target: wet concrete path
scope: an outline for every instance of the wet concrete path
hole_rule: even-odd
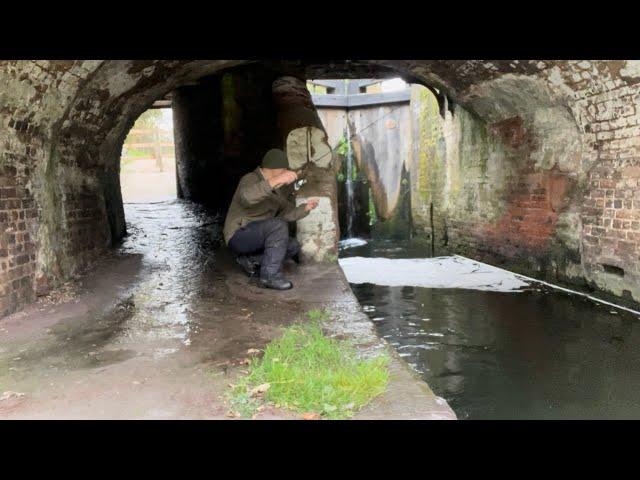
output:
[[[286,266],[296,288],[287,292],[268,291],[250,285],[220,242],[219,222],[200,207],[176,200],[151,204],[129,204],[125,206],[129,235],[120,247],[107,254],[68,294],[42,300],[15,315],[0,320],[0,392],[11,392],[0,403],[0,418],[225,418],[228,410],[224,396],[228,386],[242,371],[248,348],[261,348],[278,335],[282,327],[291,324],[312,308],[326,308],[334,314],[329,329],[335,334],[356,340],[365,354],[385,347],[374,333],[372,324],[360,309],[340,269],[334,265]],[[360,412],[356,418],[455,418],[445,402],[434,395],[396,356],[392,362],[392,378],[388,392]],[[267,408],[258,418],[297,418],[290,412]]]

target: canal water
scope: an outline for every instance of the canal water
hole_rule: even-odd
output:
[[[529,282],[503,271],[504,278],[487,266],[466,261],[460,257],[442,257],[428,260],[428,246],[410,241],[406,242],[375,240],[365,244],[353,240],[343,244],[340,261],[355,294],[377,330],[422,377],[438,395],[446,399],[460,419],[640,419],[640,322],[636,315],[586,298]],[[397,281],[404,276],[410,284],[402,285]],[[425,260],[406,263],[409,258]]]

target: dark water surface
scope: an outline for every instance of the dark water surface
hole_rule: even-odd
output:
[[[460,419],[640,419],[640,323],[637,316],[590,300],[584,297],[546,288],[536,284],[525,292],[511,293],[458,289],[437,289],[414,287],[391,287],[368,284],[352,284],[352,288],[380,335],[389,341],[412,367],[418,372],[436,393],[447,400]],[[398,258],[428,257],[428,246],[412,243],[375,241],[366,245],[343,250],[341,257],[354,256]]]

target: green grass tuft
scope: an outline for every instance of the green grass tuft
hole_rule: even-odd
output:
[[[254,359],[249,368],[249,374],[241,379],[230,393],[232,410],[246,417],[252,415],[262,403],[268,402],[300,413],[316,413],[325,418],[334,419],[348,418],[375,397],[384,392],[388,381],[388,357],[384,355],[369,359],[359,359],[355,348],[347,342],[330,338],[323,333],[320,323],[327,318],[327,312],[316,310],[308,312],[309,323],[294,325],[285,329],[282,337],[274,341],[267,346],[261,359]],[[251,393],[256,387],[265,385],[269,388],[261,394]]]

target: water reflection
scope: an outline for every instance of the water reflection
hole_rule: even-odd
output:
[[[218,219],[199,205],[176,200],[146,204],[126,204],[125,208],[129,235],[119,249],[124,253],[142,254],[145,261],[155,272],[139,286],[134,295],[134,304],[145,307],[136,311],[136,322],[130,322],[128,335],[178,339],[186,346],[190,345],[192,335],[198,324],[190,314],[192,304],[197,304],[209,283],[205,278],[214,276],[215,252],[220,240]]]
[[[534,289],[518,294],[457,289],[432,289],[416,287],[391,287],[361,284],[351,286],[380,335],[390,341],[409,364],[418,371],[436,393],[447,400],[459,418],[495,419],[640,418],[640,381],[640,353],[636,347],[640,339],[640,329],[637,317],[621,310],[612,315],[611,308],[578,296],[552,290]],[[375,245],[368,245],[353,255],[369,254],[379,256],[386,246],[377,251]],[[415,256],[408,247],[407,257]]]

